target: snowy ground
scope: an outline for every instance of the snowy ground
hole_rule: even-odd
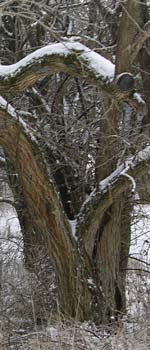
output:
[[[141,259],[148,262],[150,259],[150,205],[139,205],[134,208],[133,218],[132,231],[131,247],[130,250],[130,255]]]
[[[9,206],[5,207],[2,203],[0,209],[0,259],[1,260],[3,265],[3,261],[5,261],[5,266],[10,264],[11,268],[12,271],[16,265],[20,262],[22,255],[23,247],[22,236],[18,219],[17,220],[15,209]]]

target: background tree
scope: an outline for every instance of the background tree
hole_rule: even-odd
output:
[[[125,3],[112,1],[93,1],[88,2],[52,1],[19,2],[1,3],[2,17],[1,28],[2,38],[1,53],[0,90],[5,99],[1,98],[1,106],[0,110],[1,120],[0,140],[6,160],[6,167],[10,186],[14,195],[15,205],[23,234],[26,263],[32,268],[34,259],[43,251],[47,254],[55,270],[61,310],[70,316],[82,319],[93,319],[99,322],[106,322],[125,311],[125,280],[130,241],[130,218],[133,202],[132,188],[137,180],[146,172],[150,156],[144,134],[147,126],[147,107],[141,96],[135,93],[136,87],[145,94],[147,90],[148,81],[142,73],[144,61],[141,57],[149,36],[149,8],[145,1],[138,2],[129,0]],[[43,50],[27,55],[36,49],[46,46]],[[45,46],[48,42],[60,44]],[[113,60],[115,65],[103,57]],[[132,79],[138,75],[137,83]],[[89,46],[80,45],[76,40]],[[149,60],[145,58],[145,66]],[[76,226],[76,234],[72,226]],[[5,65],[12,64],[8,69]]]

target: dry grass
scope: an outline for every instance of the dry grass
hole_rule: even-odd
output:
[[[141,329],[136,331],[127,330],[126,322],[121,323],[117,324],[110,328],[96,328],[94,325],[90,326],[86,324],[71,324],[69,325],[61,322],[52,327],[52,326],[42,331],[30,332],[23,335],[16,334],[10,337],[9,341],[5,339],[1,339],[1,350],[6,350],[10,349],[15,350],[104,350],[145,350],[149,349],[150,343],[150,325],[146,324],[141,325]]]
[[[37,321],[36,313],[41,307],[39,303],[41,299],[40,292],[40,287],[37,288],[37,277],[24,270],[20,255],[16,261],[17,253],[10,250],[9,244],[7,246],[8,251],[5,250],[6,255],[3,262],[2,287],[0,298],[0,350],[148,350],[150,347],[150,274],[145,272],[145,266],[141,263],[132,260],[128,263],[131,269],[128,273],[127,284],[127,314],[124,319],[114,323],[109,327],[97,327],[93,324],[89,323],[84,323],[80,324],[69,320],[62,319],[59,314],[47,312],[47,308],[42,305],[42,309],[45,314],[43,323],[39,325]],[[54,281],[52,278],[51,289],[51,300],[54,301],[55,293]]]
[[[1,295],[0,314],[0,350],[148,350],[150,347],[150,275],[142,270],[144,265],[140,264],[141,270],[137,270],[137,263],[133,262],[128,265],[136,270],[129,271],[127,281],[127,298],[128,302],[127,309],[127,314],[124,319],[114,323],[109,327],[97,327],[93,324],[89,323],[84,323],[80,324],[64,319],[57,313],[46,314],[47,322],[40,325],[37,324],[35,315],[36,311],[33,299],[33,292],[36,287],[36,278],[34,284],[34,277],[32,274],[32,284],[27,272],[24,274],[21,267],[21,275],[10,274],[5,272],[5,281]]]

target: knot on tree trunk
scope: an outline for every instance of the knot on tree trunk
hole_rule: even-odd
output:
[[[118,75],[117,76],[115,80],[116,81],[116,85],[119,86],[120,90],[125,91],[129,91],[129,90],[133,91],[134,89],[134,79],[132,74],[130,73],[125,72],[123,73],[122,73]]]

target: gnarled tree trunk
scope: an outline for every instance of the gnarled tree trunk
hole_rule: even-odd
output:
[[[67,315],[83,320],[92,318],[98,322],[108,322],[112,317],[116,317],[125,310],[125,284],[127,261],[130,242],[130,216],[131,210],[130,197],[132,176],[136,179],[145,174],[150,158],[150,151],[149,146],[135,157],[130,158],[130,163],[126,166],[124,162],[127,157],[126,149],[122,156],[123,147],[121,130],[123,125],[122,108],[121,103],[125,103],[124,112],[125,118],[132,117],[131,111],[127,106],[127,102],[134,108],[144,105],[144,101],[135,95],[133,90],[132,59],[127,62],[127,55],[132,56],[132,43],[136,30],[134,25],[138,18],[138,8],[137,1],[128,1],[120,23],[117,56],[116,73],[114,77],[114,67],[112,63],[78,43],[68,43],[49,46],[43,50],[37,50],[35,55],[31,54],[20,63],[0,71],[0,91],[7,93],[14,91],[21,91],[32,85],[39,79],[53,73],[63,72],[73,76],[79,76],[93,84],[108,94],[106,104],[108,110],[101,119],[99,141],[96,164],[96,188],[82,205],[77,216],[76,234],[75,236],[66,214],[49,166],[32,131],[4,100],[0,100],[0,142],[4,150],[9,167],[13,172],[14,181],[17,185],[14,191],[21,205],[16,207],[26,241],[35,247],[35,252],[42,246],[46,247],[55,270],[58,287],[60,309]],[[124,137],[125,143],[130,142],[125,133]],[[130,71],[119,77],[115,77],[127,70]],[[128,34],[124,37],[126,29]]]

